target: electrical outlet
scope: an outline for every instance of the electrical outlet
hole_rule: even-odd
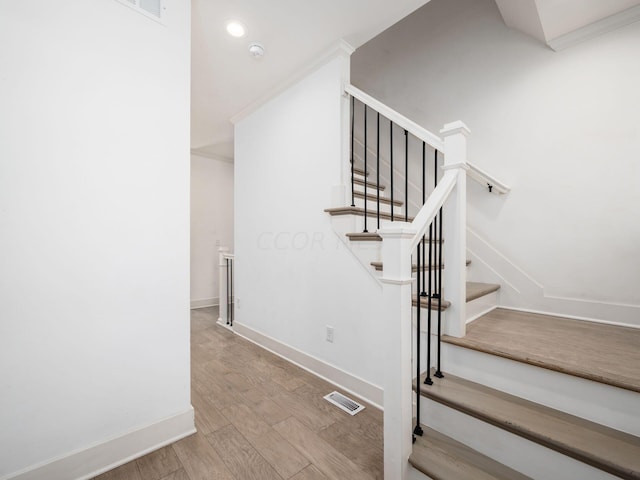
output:
[[[334,328],[330,326],[326,326],[326,341],[330,343],[333,343],[334,339]]]

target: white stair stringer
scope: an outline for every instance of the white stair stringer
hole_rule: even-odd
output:
[[[362,231],[363,218],[353,215],[338,215],[330,217],[332,226],[335,233],[344,246],[356,257],[366,271],[381,285],[380,278],[374,273],[374,269],[371,266],[371,262],[381,261],[381,242],[376,241],[366,242],[351,242],[346,235],[348,233]]]
[[[618,478],[591,466],[519,436],[429,399],[421,396],[422,423],[458,441],[503,464],[534,479],[545,480],[613,480]]]
[[[640,437],[640,417],[637,412],[640,401],[640,393],[635,392],[520,362],[442,342],[442,358],[443,370],[457,376],[525,399],[621,431]]]

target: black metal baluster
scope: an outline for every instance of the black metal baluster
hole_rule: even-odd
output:
[[[377,131],[376,154],[376,173],[377,177],[376,181],[377,197],[377,229],[381,228],[380,227],[380,114],[378,111],[377,116]],[[391,208],[393,211],[393,204]]]
[[[417,331],[416,332],[416,402],[416,425],[413,431],[414,435],[423,435],[423,430],[420,425],[420,378],[421,340],[421,309],[419,292],[421,287],[420,280],[421,257],[420,252],[420,245],[418,245],[417,250],[417,269],[418,267],[417,282],[416,297],[418,301],[416,316]]]
[[[231,297],[230,295],[231,301],[231,319],[230,326],[233,327],[234,315],[235,306],[234,295],[234,282],[233,278],[234,272],[233,273],[234,267],[234,259],[232,258],[230,262],[231,273],[230,274],[230,281]]]
[[[433,383],[431,376],[431,330],[432,288],[431,270],[432,268],[432,241],[433,233],[432,235],[433,222],[429,227],[429,242],[427,268],[428,272],[427,304],[427,323],[428,321],[427,330],[427,374],[424,383],[431,386]]]
[[[355,208],[355,201],[354,178],[354,135],[355,103],[355,99],[352,95],[351,100],[351,177],[352,197],[352,201],[351,206]]]
[[[230,299],[229,295],[230,283],[229,262],[229,258],[226,258],[226,288],[227,286],[226,292],[227,312],[226,324],[229,325],[230,323]]]
[[[392,206],[394,202],[393,174],[393,123],[394,122],[390,121],[390,199]],[[391,212],[391,221],[394,222],[394,211],[392,207]]]
[[[405,136],[405,222],[408,222],[408,132],[405,128],[404,132]]]
[[[438,167],[437,163],[438,153],[436,149],[434,149],[434,191],[438,184]],[[433,297],[438,298],[439,291],[438,278],[435,271],[434,274],[434,290]],[[438,258],[438,252],[441,245],[441,238],[438,238],[434,246],[434,258]],[[434,235],[437,235],[439,218],[437,213],[434,218]],[[442,265],[437,265],[437,268],[440,269]]]
[[[426,144],[423,140],[422,147],[422,204],[423,206],[426,202]],[[424,289],[426,283],[425,278],[426,271],[423,268],[422,272],[418,271],[418,275],[422,274],[422,290],[420,293],[421,296],[425,296],[427,295]],[[423,235],[422,250],[422,256],[424,259],[425,253],[425,246],[424,241],[425,239],[425,235]]]
[[[442,317],[441,319],[442,311],[441,307],[442,297],[442,250],[443,246],[442,242],[443,208],[441,207],[439,211],[439,215],[440,219],[439,224],[439,234],[440,243],[438,263],[439,264],[438,273],[438,284],[439,288],[438,293],[438,303],[437,338],[437,363],[435,376],[439,378],[445,377],[441,370],[441,327]]]
[[[367,224],[367,199],[367,174],[366,176],[367,168],[367,146],[368,142],[367,121],[367,106],[368,105],[364,104],[364,163],[364,228],[363,233],[368,233]]]
[[[438,308],[437,331],[437,362],[435,376],[441,378],[445,377],[441,371],[441,333],[442,311],[442,272],[443,268],[442,259],[442,251],[443,245],[442,236],[443,208],[441,207],[437,216],[438,218],[438,255],[437,290]],[[437,187],[438,180],[438,152],[436,149],[434,153],[435,174],[435,178],[434,182]]]

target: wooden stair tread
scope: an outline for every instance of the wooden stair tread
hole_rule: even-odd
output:
[[[428,302],[428,296],[421,296],[420,301],[421,307],[425,309],[429,307]],[[440,310],[443,311],[447,309],[451,304],[449,301],[442,299],[440,306]],[[438,310],[438,298],[431,298],[432,306],[431,310]],[[417,306],[418,304],[417,296],[413,294],[412,299],[412,306]]]
[[[476,418],[597,468],[625,479],[640,479],[640,438],[589,421],[464,379],[459,378],[445,372],[445,377],[428,387],[421,382],[421,395]]]
[[[325,209],[325,213],[326,212],[333,216],[338,215],[353,215],[364,216],[365,212],[364,208],[358,207],[347,206],[345,207],[340,207]],[[391,220],[391,214],[386,212],[379,212],[380,218],[386,220]],[[367,217],[377,217],[377,211],[369,208],[367,210]],[[394,219],[398,221],[405,221],[405,218],[403,214],[394,214]],[[413,217],[409,217],[408,220],[409,222],[413,221]]]
[[[423,436],[417,436],[409,462],[415,468],[431,478],[438,480],[523,480],[530,478],[496,461],[441,433],[422,425],[423,431]]]
[[[354,166],[353,169],[353,173],[356,174],[363,176],[369,176],[369,172],[365,172],[363,168]]]
[[[372,189],[376,189],[377,188],[378,190],[383,191],[387,188],[383,185],[380,185],[376,187],[375,182],[367,181],[366,184],[367,187]],[[364,186],[365,185],[365,181],[359,178],[354,178],[352,183]]]
[[[458,338],[443,336],[443,341],[448,343],[594,381],[640,393],[640,329],[617,326],[553,316],[514,311],[499,308],[468,324],[465,338]]]
[[[382,271],[383,269],[383,264],[384,263],[375,261],[370,263],[375,269],[377,271]],[[414,272],[418,271],[418,269],[417,264],[412,264],[412,271]],[[438,265],[433,265],[432,264],[431,269],[437,269]],[[471,262],[468,258],[466,261],[466,265],[469,265]],[[423,270],[427,270],[427,265],[423,265],[422,271]]]
[[[382,241],[382,238],[375,232],[361,232],[359,233],[347,233],[346,236],[352,241]]]
[[[353,193],[355,197],[364,199],[365,195],[363,191],[354,191]],[[392,201],[388,198],[384,197],[380,197],[380,203],[390,205]],[[376,194],[369,193],[367,196],[367,200],[374,201],[378,201]],[[403,201],[394,200],[393,203],[394,206],[400,207],[404,205]]]
[[[500,289],[500,285],[496,284],[477,282],[466,282],[466,301],[469,302],[476,299],[486,295],[494,292]]]
[[[498,290],[501,285],[476,282],[466,282],[466,302],[472,301],[480,297]],[[420,297],[421,308],[428,308],[428,297]],[[448,301],[443,299],[441,305],[441,310],[445,310],[452,304]],[[438,306],[438,300],[432,298],[432,310],[437,310]],[[413,294],[412,301],[412,306],[417,306],[417,296]]]
[[[346,236],[352,241],[382,241],[382,237],[376,232],[354,232],[352,233],[347,233]],[[422,241],[425,243],[428,243],[430,239],[426,238]],[[393,218],[397,218],[402,215],[395,214]],[[439,242],[439,240],[435,239],[433,241],[434,243]],[[347,208],[352,208],[351,206]]]

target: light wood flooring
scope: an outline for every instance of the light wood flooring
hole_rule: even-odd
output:
[[[192,368],[192,400],[198,433],[99,476],[99,480],[275,480],[383,479],[383,465],[382,412],[370,406],[353,417],[321,398],[337,388],[313,375],[258,347],[215,324],[218,313],[216,307],[192,310],[191,321]]]
[[[590,322],[502,309],[497,309],[467,325],[467,335],[461,339],[444,336],[443,341],[534,365],[630,390],[640,392],[640,329],[614,326]]]

